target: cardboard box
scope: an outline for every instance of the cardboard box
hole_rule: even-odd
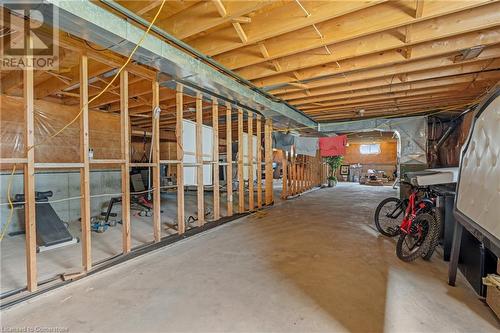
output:
[[[498,318],[500,318],[500,287],[492,286],[488,286],[487,289],[487,294],[486,301],[489,306],[495,313]]]

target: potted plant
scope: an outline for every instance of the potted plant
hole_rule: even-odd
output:
[[[330,174],[328,178],[328,187],[332,187],[336,185],[337,183],[337,178],[335,175],[337,170],[342,164],[343,160],[343,156],[337,155],[339,156],[331,156],[326,158],[326,162],[329,166]]]

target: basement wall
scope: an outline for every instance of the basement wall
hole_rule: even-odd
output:
[[[385,142],[379,142],[381,151],[379,154],[360,154],[360,145],[365,143],[350,143],[346,148],[346,152],[343,163],[345,165],[356,164],[358,163],[362,165],[362,172],[366,173],[368,169],[384,170],[387,176],[392,176],[397,164],[397,141],[387,141]],[[369,144],[372,142],[368,142],[365,144]]]
[[[35,143],[40,143],[35,149],[35,163],[56,163],[79,162],[80,129],[78,120],[58,136],[44,141],[45,138],[58,130],[73,119],[79,113],[79,106],[68,106],[35,99]],[[0,95],[0,157],[24,157],[24,125],[23,98],[4,95]],[[89,114],[90,132],[90,147],[94,150],[94,159],[120,159],[120,119],[118,115],[90,110]],[[37,170],[35,178],[35,191],[53,191],[54,195],[49,200],[58,200],[80,196],[80,175],[78,170]],[[116,196],[121,192],[121,173],[119,167],[93,165],[90,174],[90,190],[92,195],[109,194]],[[10,211],[8,204],[7,190],[13,165],[0,164],[0,218],[2,225],[7,222]],[[77,221],[80,217],[80,199],[52,203],[52,205],[59,216],[65,222]],[[131,142],[131,161],[140,161],[145,151],[148,157],[151,137],[147,137],[145,146],[141,137]],[[14,232],[24,230],[24,211],[22,207],[14,210],[13,217],[7,232]],[[23,172],[19,165],[12,179],[11,198],[23,192]],[[160,142],[160,154],[162,159],[176,160],[175,142]],[[107,204],[111,196],[91,198],[91,215],[98,215]],[[169,176],[175,176],[175,168],[169,168]]]
[[[79,171],[48,171],[44,172],[37,172],[35,178],[35,191],[53,191],[53,196],[49,199],[52,201],[80,196],[80,176]],[[94,170],[90,172],[90,190],[92,195],[107,194],[116,194],[112,196],[118,196],[121,191],[121,173],[118,168],[117,170]],[[80,198],[72,200],[68,200],[51,204],[61,220],[65,222],[76,222],[80,217]],[[24,210],[22,206],[14,209],[12,220],[6,233],[24,231]],[[107,206],[111,196],[105,196],[106,197],[91,198],[91,212],[92,216],[99,215]],[[7,193],[7,189],[10,178],[10,172],[2,172],[0,175],[0,203],[8,203]],[[23,173],[21,169],[21,172],[16,173],[12,180],[11,197],[24,192],[23,187]],[[10,210],[8,205],[2,205],[0,208],[0,219],[2,223],[7,223]]]

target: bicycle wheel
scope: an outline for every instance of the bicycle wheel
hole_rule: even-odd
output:
[[[390,197],[385,199],[377,206],[374,217],[375,225],[378,231],[382,234],[389,237],[393,237],[397,235],[399,231],[400,218],[404,215],[405,207],[404,201],[394,197]]]
[[[430,248],[431,236],[437,232],[438,226],[434,217],[427,213],[423,213],[416,216],[412,222],[412,225],[409,233],[401,233],[396,246],[396,253],[399,259],[406,262],[411,262],[422,256],[422,254]]]
[[[429,248],[425,251],[423,252],[422,257],[425,260],[430,260],[438,244],[440,235],[441,233],[442,223],[441,218],[439,213],[436,209],[432,209],[432,215],[437,225],[436,232],[435,231],[432,235],[428,235],[432,238],[431,239],[429,243]]]

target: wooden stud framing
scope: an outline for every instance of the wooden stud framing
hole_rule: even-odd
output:
[[[247,119],[248,127],[248,133],[247,137],[248,145],[248,193],[249,191],[248,197],[249,197],[248,201],[249,211],[253,211],[255,206],[254,201],[254,166],[253,143],[253,113],[248,111],[248,121]]]
[[[287,159],[288,155],[287,151],[282,151],[282,168],[283,172],[282,181],[282,193],[281,198],[285,200],[288,196],[288,166]]]
[[[91,216],[90,203],[90,189],[89,146],[89,126],[88,103],[88,59],[86,55],[82,55],[80,59],[80,107],[83,111],[80,117],[80,156],[83,167],[80,172],[81,209],[81,226],[82,232],[81,236],[82,240],[82,264],[84,271],[90,270],[92,265],[91,258],[91,239],[90,220]]]
[[[293,153],[294,152],[291,152],[291,156],[290,175],[290,184],[289,195],[295,195],[295,183],[296,185],[295,177],[296,179],[296,174],[295,169],[296,171],[295,164],[295,157]]]
[[[272,142],[272,120],[268,118],[265,124],[265,176],[266,174],[265,183],[265,201],[266,205],[271,205],[273,202],[273,172],[272,163],[273,159]]]
[[[256,152],[257,154],[256,162],[257,164],[257,207],[260,209],[262,206],[262,137],[261,132],[262,130],[261,117],[257,114],[256,123],[257,148]]]
[[[37,274],[36,251],[36,227],[35,204],[35,184],[34,151],[33,147],[34,143],[34,75],[33,67],[27,66],[23,72],[24,107],[25,119],[26,123],[25,132],[26,162],[24,165],[24,185],[25,203],[24,207],[25,211],[26,259],[27,279],[27,287],[28,291],[32,292],[37,290]],[[28,35],[29,50],[31,50],[33,43],[32,38]]]
[[[184,166],[183,159],[184,161],[183,138],[183,87],[181,84],[177,84],[176,91],[176,140],[177,144],[176,147],[178,164],[177,165],[177,212],[178,230],[178,234],[183,234],[185,231],[184,199]]]
[[[121,110],[120,114],[121,126],[121,157],[124,162],[121,166],[121,177],[122,199],[122,239],[123,253],[128,253],[131,249],[131,239],[130,200],[130,180],[129,176],[130,166],[130,150],[129,145],[130,135],[129,131],[130,127],[129,123],[128,102],[128,72],[125,70],[120,73],[120,98]]]
[[[202,131],[203,122],[202,105],[202,97],[201,93],[197,93],[196,96],[196,148],[197,190],[197,213],[198,217],[197,224],[198,226],[202,226],[205,222],[204,201],[204,193],[203,170],[203,154]]]
[[[241,108],[238,108],[238,125],[237,123],[238,129],[238,201],[239,213],[243,213],[245,210],[245,198],[244,187],[243,166],[244,168],[243,161],[244,163],[243,156],[243,112]]]
[[[153,94],[152,103],[152,136],[153,156],[152,161],[154,165],[152,168],[153,172],[153,227],[154,241],[158,243],[161,239],[161,199],[160,176],[160,133],[159,129],[160,113],[156,111],[159,109],[160,100],[159,95],[159,83],[157,79],[154,79],[152,83],[152,90]]]
[[[217,99],[213,97],[212,102],[212,116],[213,138],[213,206],[214,221],[220,219],[220,200],[219,177],[219,127],[218,106]]]
[[[232,172],[233,168],[232,153],[232,114],[231,105],[228,101],[226,104],[226,160],[227,164],[226,173],[227,210],[227,216],[233,216],[233,185]]]

